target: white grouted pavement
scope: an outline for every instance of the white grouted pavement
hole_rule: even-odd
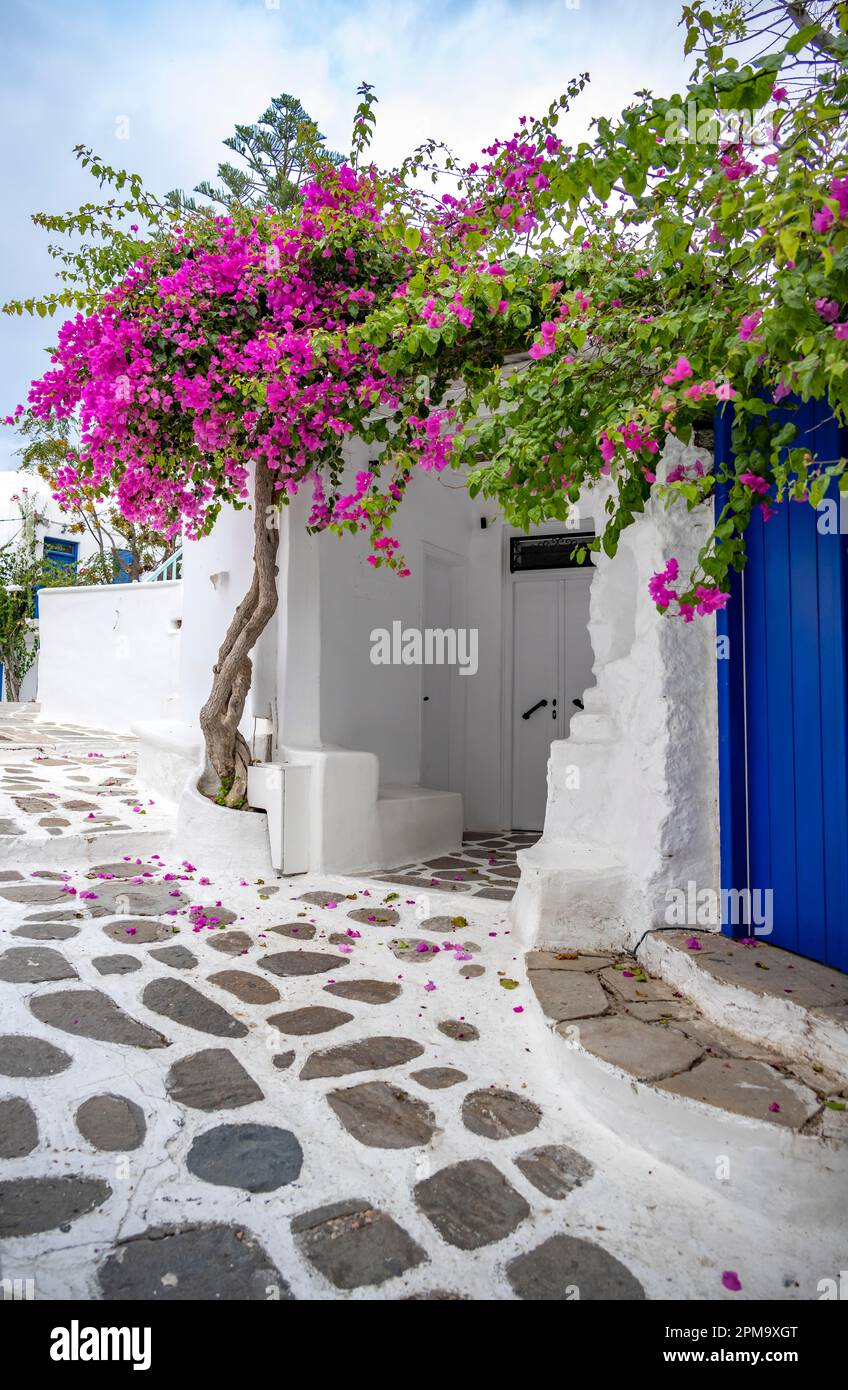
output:
[[[550,1067],[545,1024],[511,937],[506,904],[359,880],[298,878],[267,884],[215,877],[212,867],[169,861],[165,830],[160,858],[145,834],[144,855],[108,857],[98,866],[4,861],[0,893],[0,1275],[34,1282],[36,1298],[572,1298],[811,1299],[836,1257],[824,1238],[790,1228],[763,1209],[740,1211],[721,1189],[701,1186],[628,1146],[569,1097],[566,1084]]]

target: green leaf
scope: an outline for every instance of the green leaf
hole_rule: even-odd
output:
[[[813,39],[820,32],[821,26],[815,22],[807,25],[791,38],[785,47],[786,54],[795,55]]]

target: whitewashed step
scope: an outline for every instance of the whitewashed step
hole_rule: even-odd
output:
[[[381,848],[381,868],[387,869],[459,851],[462,843],[463,821],[463,802],[460,794],[421,787],[386,783],[380,787],[376,805]]]
[[[772,1048],[789,1059],[824,1068],[848,1083],[848,975],[767,944],[766,940],[753,938],[747,945],[716,932],[682,930],[670,932],[654,932],[645,938],[638,955],[646,970],[671,984],[715,1024],[729,1029],[749,1042]]]
[[[550,1062],[570,1095],[580,1101],[591,1116],[637,1148],[683,1172],[712,1192],[719,1190],[742,1208],[768,1200],[769,1208],[804,1231],[841,1222],[848,1171],[848,1087],[824,1068],[793,1061],[715,1025],[668,982],[647,976],[633,957],[560,951],[528,953],[526,963],[536,1005],[547,1019]]]
[[[524,944],[555,945],[568,942],[570,948],[581,950],[596,949],[599,938],[609,941],[617,936],[623,946],[627,937],[628,909],[632,877],[620,860],[600,846],[572,839],[545,838],[518,853],[517,860],[521,876],[510,914],[517,938]]]

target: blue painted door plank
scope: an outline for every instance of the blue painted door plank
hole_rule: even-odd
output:
[[[742,577],[733,573],[731,580],[731,598],[727,607],[716,614],[718,703],[719,780],[721,887],[726,890],[747,886],[747,816],[745,800],[745,722],[743,669],[744,655]],[[717,414],[715,422],[716,465],[731,457],[732,406],[728,404]],[[727,489],[720,484],[716,492],[715,511],[718,518],[726,502]],[[724,922],[723,929],[728,935],[740,935],[731,923]]]
[[[784,502],[768,522],[756,514],[748,534],[748,563],[717,629],[731,636],[731,660],[719,665],[719,733],[722,887],[773,890],[773,943],[848,971],[848,555],[848,537],[821,533],[820,515],[804,503]],[[845,442],[824,403],[810,403],[780,413],[797,424],[800,438],[822,461],[845,456]],[[717,419],[717,458],[729,456],[729,423]],[[734,636],[738,642],[744,629],[744,664],[733,660]]]

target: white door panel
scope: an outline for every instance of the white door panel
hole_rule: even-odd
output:
[[[552,742],[567,736],[575,705],[592,683],[593,654],[588,632],[590,570],[534,579],[520,578],[513,585],[512,825],[514,829],[543,830],[547,797],[547,767]]]
[[[571,719],[576,711],[574,700],[582,701],[584,693],[594,682],[592,671],[594,656],[588,629],[589,607],[589,592],[593,571],[586,569],[574,573],[563,581],[565,610],[564,621],[565,644],[564,649],[564,701],[563,710],[565,729],[563,736],[568,737]]]
[[[451,783],[451,706],[453,671],[449,665],[424,664],[422,668],[421,687],[422,700],[421,739],[421,785],[430,789],[449,790]],[[424,560],[423,589],[423,625],[425,629],[446,629],[453,626],[452,601],[452,565],[426,553]]]
[[[517,581],[513,586],[514,613],[513,718],[513,768],[512,824],[517,829],[542,829],[546,800],[546,774],[551,742],[559,736],[561,693],[560,667],[561,583],[547,579]]]

